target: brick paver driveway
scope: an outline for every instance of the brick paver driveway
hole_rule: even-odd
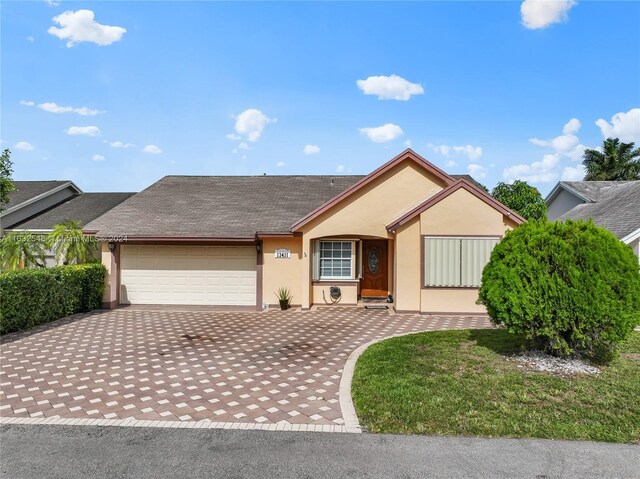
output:
[[[338,393],[342,369],[350,353],[359,346],[374,339],[405,333],[438,329],[487,327],[488,319],[480,317],[429,317],[414,315],[391,315],[384,311],[349,308],[323,308],[316,311],[229,312],[204,312],[148,311],[124,309],[76,315],[28,332],[9,335],[2,339],[0,393],[0,415],[37,418],[52,417],[70,418],[162,420],[273,423],[343,425]]]

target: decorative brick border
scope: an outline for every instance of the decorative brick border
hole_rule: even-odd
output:
[[[157,420],[109,419],[63,418],[58,417],[40,418],[0,417],[0,424],[58,425],[77,426],[131,427],[179,428],[204,429],[228,429],[282,431],[297,432],[322,432],[345,433],[349,432],[345,426],[335,425],[324,425],[277,423],[266,424],[254,423],[226,422],[216,422],[207,420],[197,421],[169,421]]]

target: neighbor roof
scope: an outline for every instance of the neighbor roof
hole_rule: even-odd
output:
[[[7,211],[19,205],[51,191],[55,189],[64,187],[66,185],[70,185],[79,192],[81,191],[70,181],[64,181],[53,180],[49,181],[13,181],[16,189],[9,194],[9,203],[3,207]]]
[[[576,206],[556,219],[563,221],[567,219],[580,220],[593,219],[594,223],[607,229],[619,238],[623,238],[640,228],[640,181],[602,182],[590,181],[586,182],[562,182],[578,192],[590,201]]]
[[[21,229],[33,230],[44,229],[48,230],[53,228],[57,224],[67,219],[80,221],[84,225],[97,218],[112,208],[134,195],[134,193],[83,193],[59,204],[41,213],[11,227],[12,230]]]
[[[124,235],[135,237],[254,238],[257,233],[290,233],[292,222],[304,216],[359,181],[363,176],[167,176],[141,192],[133,196],[85,226],[85,231],[106,235]]]

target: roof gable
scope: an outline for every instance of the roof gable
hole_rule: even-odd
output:
[[[69,188],[75,195],[82,192],[72,181],[66,180],[62,181],[56,180],[50,181],[13,181],[16,189],[9,194],[9,203],[5,206],[5,210],[1,214],[6,215],[66,188]]]
[[[387,225],[387,229],[392,231],[410,221],[418,215],[430,208],[460,189],[464,189],[488,205],[511,219],[518,224],[524,223],[525,219],[515,212],[496,200],[488,194],[465,179],[461,179],[456,181],[423,202]]]
[[[446,185],[454,183],[455,179],[410,149],[406,149],[401,153],[354,184],[338,195],[334,197],[299,220],[290,227],[292,231],[298,230],[303,226],[355,193],[399,164],[405,161],[410,161],[422,168]]]

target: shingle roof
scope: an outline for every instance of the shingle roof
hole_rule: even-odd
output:
[[[7,210],[38,196],[50,190],[71,182],[67,181],[60,181],[54,180],[52,181],[15,181],[13,182],[16,187],[16,190],[12,191],[9,196],[9,203],[3,207]]]
[[[563,221],[567,219],[580,220],[585,220],[592,218],[595,224],[605,227],[619,238],[623,238],[632,232],[640,229],[640,181],[610,182],[563,182],[591,201],[577,206],[560,216],[558,220]]]
[[[292,223],[320,206],[358,181],[363,176],[167,176],[117,206],[85,226],[85,231],[95,231],[102,235],[117,235],[161,237],[179,236],[226,238],[253,238],[257,232],[272,233],[290,233]]]
[[[611,181],[561,181],[560,183],[565,186],[574,191],[591,202],[597,201],[602,193],[608,191],[609,188],[613,186],[619,186],[629,182]]]
[[[12,229],[27,229],[31,230],[42,229],[51,229],[57,224],[67,219],[78,220],[84,225],[97,218],[112,208],[134,195],[134,193],[82,193],[22,222],[12,226]]]

